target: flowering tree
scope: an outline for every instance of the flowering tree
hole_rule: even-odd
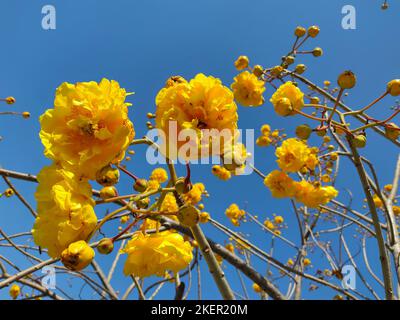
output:
[[[392,183],[382,186],[374,166],[362,153],[370,135],[390,141],[395,149],[399,146],[400,128],[393,122],[400,110],[398,106],[393,107],[388,117],[377,119],[368,115],[368,111],[380,102],[400,95],[400,79],[391,80],[374,101],[363,107],[352,108],[344,103],[345,97],[356,86],[356,77],[350,70],[339,74],[335,86],[326,80],[321,87],[303,75],[306,69],[304,64],[293,65],[303,55],[321,56],[324,52],[319,47],[309,50],[303,48],[320,33],[318,26],[296,27],[292,47],[277,66],[264,67],[259,64],[252,66],[246,56],[241,56],[233,63],[239,72],[229,89],[217,78],[199,73],[191,80],[172,75],[156,96],[155,112],[149,109],[148,132],[135,133],[134,126],[128,116],[127,92],[114,80],[103,79],[99,82],[63,83],[57,88],[53,107],[40,116],[40,138],[44,147],[44,154],[52,163],[35,175],[0,168],[0,174],[7,186],[1,197],[17,197],[35,219],[32,230],[17,234],[7,234],[1,229],[0,246],[11,248],[30,262],[31,266],[23,269],[5,255],[0,255],[0,289],[8,288],[12,299],[23,298],[22,292],[32,291],[24,298],[76,299],[62,287],[49,288],[43,281],[42,268],[54,266],[56,273],[79,279],[100,299],[128,299],[136,291],[138,299],[154,299],[164,285],[169,285],[175,299],[186,299],[191,291],[202,297],[202,279],[212,279],[222,299],[248,299],[248,282],[261,299],[301,299],[304,290],[330,289],[335,299],[397,299],[400,294],[400,244],[397,226],[400,207],[396,205],[400,168],[400,159],[394,171]],[[268,188],[273,197],[290,202],[298,224],[295,237],[285,235],[285,217],[277,214],[261,222],[256,215],[233,202],[224,212],[232,224],[226,225],[205,210],[203,200],[209,196],[205,181],[192,181],[191,172],[200,160],[209,157],[219,160],[209,167],[215,178],[240,180],[248,170],[261,178],[256,190]],[[264,123],[255,142],[261,150],[274,149],[277,169],[265,173],[255,166],[248,146],[242,143],[238,126],[239,112],[269,103],[285,124],[286,118],[295,117],[300,121],[293,136]],[[341,162],[351,166],[357,174],[361,184],[365,203],[362,209],[342,201],[336,184]],[[165,165],[155,168],[149,178],[129,169],[129,161],[141,145],[146,146]],[[13,183],[14,178],[38,184],[35,195],[36,207],[29,204]],[[267,250],[254,243],[255,233],[249,236],[240,231],[243,225],[251,223],[254,230],[268,233],[272,243]],[[372,271],[366,246],[369,238],[378,251],[380,271]],[[345,264],[351,266],[362,284],[357,287],[343,285]],[[126,285],[116,288],[112,282],[118,264],[123,264]],[[285,261],[274,254],[275,242],[279,242],[292,253]],[[224,235],[224,243],[203,232],[202,225],[210,225]],[[107,273],[99,263],[106,255],[114,257]],[[264,96],[265,86],[273,87],[275,91],[267,102]],[[310,256],[317,253],[322,256],[321,266],[314,264]],[[313,134],[321,137],[322,141],[318,146],[308,141]],[[233,277],[240,280],[240,292],[231,285]],[[360,251],[367,271],[358,268]],[[16,101],[12,96],[2,100],[10,106]],[[129,182],[134,186],[131,192],[120,186]],[[333,248],[331,236],[338,238],[338,248]],[[177,175],[177,166],[185,169],[186,175]],[[344,234],[349,229],[354,237],[349,240]],[[34,243],[24,244],[24,237],[32,238]],[[252,263],[252,259],[261,260],[262,266]],[[118,221],[118,230],[108,227]],[[29,112],[23,112],[22,116],[29,119]],[[195,272],[197,283],[192,280]],[[225,272],[232,269],[238,273]]]

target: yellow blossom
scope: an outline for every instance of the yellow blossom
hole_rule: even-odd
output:
[[[239,208],[239,207],[237,204],[233,203],[226,209],[225,213],[226,215],[236,227],[237,226],[239,225],[239,221],[242,220],[245,215],[245,211]]]
[[[301,140],[294,138],[290,138],[284,141],[283,141],[281,146],[277,148],[275,154],[278,157],[277,162],[279,166],[283,171],[288,172],[296,172],[300,170],[306,164],[309,159],[311,153],[310,150],[305,143]]]
[[[249,63],[249,60],[247,56],[241,55],[243,56],[239,56],[237,60],[236,60],[234,64],[237,70],[242,70],[248,67]]]
[[[264,225],[266,228],[270,230],[274,230],[275,229],[275,225],[271,221],[267,219],[267,220],[264,221]]]
[[[312,208],[316,208],[321,205],[323,205],[329,202],[338,195],[338,191],[334,187],[330,186],[322,187],[321,186],[317,187],[310,183],[304,180],[295,183],[296,188],[296,192],[295,196],[296,200],[302,203],[306,206]]]
[[[205,191],[205,187],[204,184],[200,183],[195,183],[190,191],[183,195],[183,199],[184,199],[186,203],[191,204],[193,205],[198,203],[201,201],[203,192]]]
[[[14,195],[14,190],[11,188],[9,188],[4,191],[4,195],[7,197],[10,197]]]
[[[67,248],[70,244],[79,240],[85,240],[91,234],[97,223],[97,218],[93,209],[94,202],[91,198],[92,190],[90,184],[85,180],[80,180],[76,175],[61,168],[58,165],[54,164],[42,169],[37,178],[39,183],[35,196],[37,203],[37,210],[38,214],[32,232],[35,243],[40,247],[48,249],[48,254],[54,258],[59,257],[62,251]]]
[[[235,98],[241,105],[246,106],[261,106],[264,102],[263,93],[265,90],[265,83],[256,76],[248,71],[244,71],[238,75],[234,78],[234,82],[231,86]]]
[[[174,197],[173,193],[167,193],[163,201],[160,210],[161,208],[161,211],[170,213],[177,212],[179,208],[178,207],[175,196]]]
[[[270,100],[278,114],[285,116],[288,115],[293,115],[295,114],[294,110],[300,110],[304,107],[304,103],[303,99],[304,95],[302,91],[290,81],[288,81],[280,86],[277,90],[272,96]],[[280,103],[282,103],[282,99],[288,99],[290,106],[288,112],[280,112]]]
[[[142,278],[154,275],[163,277],[166,271],[171,271],[176,273],[187,267],[193,258],[192,247],[189,242],[185,240],[179,233],[166,231],[164,232],[144,235],[142,232],[136,232],[123,250],[128,256],[124,268],[124,274],[137,276]]]
[[[152,180],[155,180],[159,182],[159,183],[163,183],[167,181],[168,179],[168,175],[166,170],[162,168],[157,168],[153,170],[150,176],[151,181]]]
[[[307,258],[304,258],[303,263],[303,264],[305,267],[310,265],[311,264],[311,260]]]
[[[79,271],[87,267],[92,261],[95,255],[94,250],[84,241],[81,240],[76,242],[72,243],[62,252],[61,256],[61,260],[64,265],[69,269],[75,271]]]
[[[13,300],[17,299],[20,294],[21,291],[19,286],[17,284],[13,284],[10,289],[9,292],[9,293]]]
[[[211,76],[206,76],[203,74],[199,74],[189,82],[184,82],[178,83],[170,87],[161,89],[157,95],[156,100],[156,127],[166,135],[166,140],[161,145],[161,152],[173,159],[178,157],[178,150],[180,150],[179,156],[186,159],[195,158],[203,156],[218,155],[222,152],[225,143],[231,143],[231,140],[235,139],[238,118],[237,109],[232,92],[227,87],[223,86],[220,80]],[[190,129],[194,130],[196,136],[190,138],[190,147],[195,148],[196,154],[185,152],[180,148],[183,146],[187,147],[188,142],[178,139],[179,134],[185,129]],[[212,135],[213,129],[218,130],[218,135]]]
[[[274,218],[274,222],[277,224],[282,224],[284,222],[284,218],[281,216],[275,216]]]
[[[255,292],[258,293],[262,293],[263,291],[261,287],[256,283],[253,283],[252,287]]]
[[[217,177],[222,180],[229,180],[231,177],[231,172],[224,167],[223,166],[215,165],[212,168],[212,173]]]
[[[44,155],[53,160],[59,161],[63,167],[76,171],[88,178],[93,179],[97,171],[110,163],[115,163],[123,159],[127,148],[134,137],[133,125],[128,118],[128,108],[129,104],[125,102],[126,91],[119,86],[118,82],[104,79],[99,83],[92,82],[82,82],[74,84],[64,83],[57,89],[54,104],[54,109],[47,110],[40,118],[41,128],[40,137],[45,148]]]
[[[377,208],[381,208],[383,206],[383,202],[382,201],[376,194],[374,194],[373,199],[373,201],[375,205]]]
[[[289,177],[286,173],[278,170],[273,170],[264,180],[264,184],[269,188],[271,192],[273,197],[277,198],[292,197],[295,192],[295,187],[293,179]]]

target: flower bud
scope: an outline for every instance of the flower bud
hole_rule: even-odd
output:
[[[114,186],[110,186],[108,187],[103,187],[100,191],[100,198],[104,200],[118,196],[118,194],[117,190]]]
[[[296,127],[295,133],[298,138],[305,140],[307,140],[310,136],[312,132],[312,131],[311,127],[307,124],[303,124]]]
[[[364,148],[366,146],[366,142],[367,140],[365,135],[359,134],[360,135],[356,135],[352,140],[352,142],[356,148]]]
[[[340,88],[343,89],[350,89],[354,87],[356,83],[356,77],[353,72],[348,70],[349,71],[345,71],[341,74],[339,76],[337,80],[337,82]]]
[[[9,292],[9,294],[13,300],[17,299],[20,294],[21,291],[19,286],[17,284],[13,284],[10,289]]]
[[[280,75],[282,73],[283,69],[283,67],[281,66],[276,66],[272,68],[270,72],[271,74],[271,75],[275,76],[275,77]]]
[[[239,56],[237,60],[236,60],[234,64],[237,70],[242,70],[248,67],[249,63],[249,60],[247,56],[242,56],[244,55],[240,56]]]
[[[305,28],[301,26],[297,26],[294,33],[296,37],[302,37],[306,34],[306,30]]]
[[[302,64],[298,64],[295,68],[295,72],[298,74],[302,74],[304,73],[306,69],[306,65]]]
[[[23,112],[22,115],[24,119],[29,119],[31,115],[30,114],[29,112]]]
[[[228,170],[229,171],[233,171],[243,166],[246,160],[246,156],[244,154],[243,156],[243,151],[241,148],[233,147],[233,149],[229,149],[223,154],[222,159],[224,168]]]
[[[4,191],[4,195],[8,198],[14,195],[14,190],[10,188],[9,188]]]
[[[201,223],[207,223],[209,221],[210,217],[209,213],[205,212],[201,212],[200,214],[199,221]]]
[[[277,114],[283,116],[287,116],[291,114],[293,110],[293,108],[291,102],[288,98],[284,97],[280,99],[279,99],[275,105],[274,104],[274,109]]]
[[[99,241],[97,248],[97,249],[100,254],[105,254],[105,255],[109,254],[113,251],[114,247],[114,245],[112,239],[108,238],[104,238]]]
[[[314,38],[319,34],[320,30],[318,26],[312,26],[308,28],[308,35],[313,38]]]
[[[295,59],[293,56],[287,56],[285,59],[285,63],[288,65],[290,65],[294,63]]]
[[[96,180],[100,185],[105,186],[111,186],[116,184],[119,180],[119,170],[115,168],[112,168],[111,165],[107,165],[100,170],[96,173]]]
[[[387,85],[387,91],[390,95],[395,96],[399,96],[400,94],[400,79],[393,79],[395,80],[391,80]]]
[[[16,101],[16,99],[14,97],[10,96],[5,99],[6,103],[10,105],[15,103]]]
[[[261,65],[257,65],[255,66],[254,66],[253,70],[253,74],[258,77],[260,77],[263,73],[263,67]]]
[[[316,133],[318,136],[323,137],[327,134],[327,130],[325,129],[319,129],[321,130],[317,130]]]
[[[176,181],[175,186],[175,190],[176,190],[178,194],[185,194],[189,192],[191,190],[192,186],[189,182],[188,184],[186,180],[184,177],[179,177]]]
[[[184,83],[187,81],[184,78],[178,75],[179,76],[172,76],[166,80],[165,87],[168,88],[180,83]]]
[[[396,140],[400,135],[400,128],[394,123],[389,123],[389,124],[385,126],[385,132],[387,137],[392,140]]]
[[[147,180],[143,179],[137,179],[134,184],[133,187],[134,190],[140,193],[144,192],[147,189],[148,185]]]
[[[144,209],[148,208],[148,207],[150,203],[150,198],[148,197],[146,198],[140,199],[136,201],[135,202],[136,206],[140,209]]]
[[[188,227],[193,227],[198,224],[198,223],[200,219],[200,211],[195,207],[191,205],[185,205],[181,207],[180,206],[177,216],[178,219],[181,224]]]
[[[322,56],[323,52],[323,50],[319,47],[317,47],[313,49],[312,53],[314,57],[318,57]]]
[[[74,271],[79,271],[83,269],[89,265],[92,261],[95,255],[94,251],[85,241],[81,240],[70,244],[61,254],[61,261],[64,265],[67,268]]]

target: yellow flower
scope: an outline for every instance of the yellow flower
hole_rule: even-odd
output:
[[[282,224],[284,222],[284,218],[281,216],[275,216],[274,221],[276,224]]]
[[[258,77],[248,71],[244,71],[238,75],[234,78],[234,82],[231,86],[235,98],[241,105],[246,106],[261,106],[264,102],[263,93],[265,90],[265,85],[264,81],[258,79]]]
[[[167,270],[176,273],[185,268],[189,265],[193,257],[192,252],[192,248],[189,242],[184,240],[180,234],[167,231],[161,233],[147,234],[145,235],[140,232],[135,233],[122,252],[129,254],[124,267],[124,274],[137,276],[142,278],[154,275],[162,277]]]
[[[166,135],[166,140],[161,146],[161,151],[171,158],[176,158],[178,155],[178,150],[181,150],[180,157],[191,158],[196,158],[200,156],[219,155],[223,150],[224,144],[232,141],[225,141],[224,136],[229,136],[233,139],[235,139],[238,118],[237,109],[232,92],[227,87],[223,86],[220,80],[211,76],[206,76],[203,74],[199,74],[188,83],[184,82],[178,83],[172,86],[161,89],[156,98],[156,127]],[[187,147],[187,141],[179,141],[178,136],[186,129],[190,129],[195,130],[196,136],[191,138],[191,143],[197,154],[186,154],[179,148],[183,146]],[[211,134],[211,129],[216,129],[220,135],[219,137]],[[176,124],[176,131],[170,127]]]
[[[384,186],[384,190],[388,192],[392,192],[391,191],[393,187],[392,184],[388,184]]]
[[[400,214],[400,206],[393,206],[392,209],[393,209],[393,213],[397,216],[399,216]]]
[[[195,183],[190,191],[183,195],[183,199],[184,199],[186,203],[191,204],[193,205],[198,203],[201,201],[203,192],[205,191],[205,187],[203,183]]]
[[[296,187],[296,192],[295,196],[296,200],[302,203],[306,206],[312,208],[316,208],[321,205],[323,205],[329,202],[338,195],[338,191],[334,187],[330,186],[322,187],[316,187],[312,184],[304,180],[295,183]]]
[[[177,204],[175,196],[174,197],[173,193],[167,193],[163,201],[160,210],[161,208],[161,211],[170,213],[177,212],[179,208]]]
[[[307,258],[304,258],[303,263],[303,264],[305,267],[310,265],[311,264],[311,260]]]
[[[85,241],[81,240],[76,242],[72,243],[62,252],[61,257],[61,262],[69,269],[75,271],[79,271],[87,267],[92,261],[95,255],[94,251]]]
[[[275,229],[275,225],[269,220],[265,220],[264,222],[264,226],[268,229],[271,230]]]
[[[290,81],[288,81],[280,86],[277,90],[272,96],[270,100],[274,107],[277,113],[284,116],[289,115],[293,115],[295,114],[294,110],[300,110],[304,107],[304,103],[303,99],[304,95],[302,91]],[[281,104],[284,101],[289,103],[288,112],[281,112],[282,108]],[[286,99],[288,100],[281,100]]]
[[[215,165],[212,168],[212,173],[217,177],[222,180],[229,180],[231,177],[231,172],[224,167],[223,166]]]
[[[10,188],[9,188],[4,191],[4,195],[9,198],[10,197],[14,195],[14,190]]]
[[[373,201],[375,205],[377,208],[381,208],[383,206],[383,202],[382,201],[376,194],[374,194],[373,199]]]
[[[207,212],[201,212],[199,222],[202,223],[206,223],[208,222],[210,218],[210,214]]]
[[[283,171],[288,172],[296,172],[300,170],[306,164],[309,159],[310,155],[310,150],[304,142],[295,138],[290,138],[284,141],[283,141],[281,146],[277,148],[275,154],[278,157],[277,162],[279,166]]]
[[[265,147],[270,145],[272,141],[268,136],[263,135],[263,136],[258,137],[256,141],[256,144],[261,147]]]
[[[21,291],[19,286],[17,284],[13,284],[10,289],[9,292],[10,296],[15,300],[19,296]]]
[[[130,217],[129,215],[125,215],[120,218],[120,223],[123,224],[127,223],[129,221]]]
[[[264,180],[264,184],[269,188],[271,192],[273,197],[277,198],[292,197],[295,192],[295,185],[293,179],[289,177],[286,173],[278,170],[273,170]]]
[[[48,249],[48,253],[52,258],[60,257],[62,251],[72,243],[81,240],[86,240],[97,224],[97,218],[93,209],[94,202],[91,198],[92,190],[90,184],[85,180],[80,181],[75,174],[67,171],[54,164],[42,169],[37,178],[39,183],[35,196],[37,203],[37,210],[38,214],[32,232],[35,243],[40,247]]]
[[[253,283],[252,287],[255,292],[258,293],[262,293],[263,291],[261,287],[256,283]]]
[[[225,213],[226,215],[231,221],[235,226],[239,226],[239,221],[243,219],[245,215],[245,211],[239,208],[239,207],[237,204],[233,203],[226,209]]]
[[[260,130],[261,132],[264,136],[268,136],[270,134],[271,130],[271,129],[270,125],[266,124],[265,124],[263,125],[262,126]]]
[[[45,148],[44,155],[53,160],[60,161],[63,167],[78,172],[88,178],[94,179],[96,172],[110,163],[115,163],[123,159],[127,148],[134,136],[133,126],[128,117],[128,108],[129,104],[125,102],[126,91],[119,86],[118,82],[104,79],[99,83],[92,82],[82,82],[74,84],[64,83],[57,89],[54,104],[54,109],[47,110],[40,118],[41,128],[40,137]]]
[[[234,64],[237,70],[242,70],[248,67],[249,63],[249,60],[247,56],[242,56],[244,55],[240,56],[239,56],[237,60],[236,60]]]
[[[160,188],[160,183],[156,180],[152,180],[152,179],[147,181],[147,189],[145,190],[149,191],[156,190]]]
[[[157,168],[153,170],[150,176],[151,181],[152,180],[155,180],[159,182],[159,183],[163,183],[167,181],[168,179],[168,175],[165,169],[161,168]]]

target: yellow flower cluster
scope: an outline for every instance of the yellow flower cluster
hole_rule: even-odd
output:
[[[234,78],[234,82],[231,86],[235,98],[241,105],[246,106],[261,106],[264,102],[263,92],[265,91],[265,83],[252,73],[248,71],[243,71]]]
[[[94,202],[91,198],[92,190],[90,185],[87,180],[81,180],[73,173],[61,168],[57,163],[42,169],[37,178],[39,183],[35,196],[37,203],[38,218],[36,218],[32,232],[35,243],[40,247],[48,249],[48,253],[52,258],[60,257],[63,250],[67,248],[70,244],[79,240],[85,240],[93,230],[98,222],[93,208]]]
[[[278,165],[283,171],[288,172],[296,172],[300,170],[305,167],[313,171],[318,163],[318,159],[316,154],[319,150],[315,148],[309,148],[304,141],[294,138],[290,138],[282,142],[281,146],[277,148],[275,154],[278,158],[277,161]]]
[[[270,100],[274,107],[275,112],[281,116],[285,116],[294,115],[296,110],[300,111],[304,105],[304,101],[303,99],[304,95],[302,91],[290,81],[288,81],[280,86],[277,90],[272,96]]]
[[[155,122],[158,129],[163,131],[167,138],[165,142],[165,151],[170,158],[174,155],[171,150],[177,151],[187,141],[178,141],[178,137],[182,130],[189,129],[195,130],[196,134],[196,146],[201,155],[219,154],[223,151],[224,139],[221,138],[220,141],[213,141],[212,137],[203,137],[204,129],[216,129],[222,132],[225,128],[234,138],[237,127],[238,116],[233,94],[227,87],[223,86],[220,80],[211,76],[206,76],[203,74],[198,74],[189,82],[180,77],[177,81],[168,81],[166,87],[160,90],[156,97],[156,104],[157,108]],[[176,124],[176,132],[170,130],[170,124]],[[212,146],[218,142],[220,150],[213,150]]]
[[[225,213],[226,215],[236,227],[240,225],[240,221],[245,217],[245,211],[239,208],[239,207],[237,204],[233,203],[226,209]]]
[[[124,274],[137,276],[142,278],[153,275],[164,276],[166,271],[169,270],[176,273],[188,266],[193,257],[192,251],[192,247],[189,242],[185,240],[179,233],[165,231],[165,232],[150,234],[144,234],[141,232],[136,232],[123,250],[128,256],[124,268]]]
[[[217,177],[220,179],[225,181],[230,179],[231,177],[231,172],[224,167],[223,166],[215,165],[212,168],[212,173]]]
[[[165,169],[161,168],[157,168],[153,170],[150,176],[150,180],[154,180],[160,183],[163,183],[167,181],[168,179],[168,175]]]
[[[264,183],[270,190],[272,194],[272,196],[277,198],[294,197],[298,201],[311,208],[317,208],[318,206],[326,204],[338,195],[338,191],[332,186],[327,186],[315,185],[307,181],[303,180],[299,182],[295,181],[284,172],[278,170],[274,170],[265,178]]]
[[[57,89],[54,104],[54,109],[47,110],[40,118],[41,129],[40,137],[45,148],[44,152],[47,157],[60,163],[63,167],[89,179],[94,179],[97,171],[111,163],[116,163],[124,158],[125,152],[134,136],[133,126],[128,117],[128,108],[129,104],[125,102],[126,91],[119,86],[118,82],[102,79],[100,83],[92,82],[82,82],[74,84],[64,83]]]
[[[205,187],[203,183],[195,183],[190,191],[182,195],[184,200],[187,204],[191,204],[193,205],[198,203],[201,201],[203,193],[205,192]]]

